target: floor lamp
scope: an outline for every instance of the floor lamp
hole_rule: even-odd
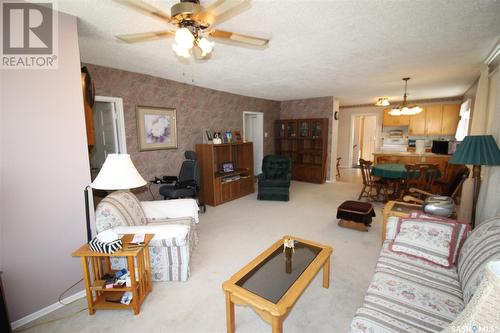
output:
[[[87,233],[87,238],[88,242],[92,239],[92,235],[90,225],[90,219],[88,195],[88,189],[90,188],[104,190],[121,190],[141,187],[147,184],[133,164],[128,154],[108,154],[106,159],[102,167],[94,181],[90,185],[85,188],[86,223]]]
[[[448,163],[453,164],[459,164],[463,165],[468,164],[473,165],[473,170],[472,177],[474,182],[473,193],[473,199],[471,223],[473,229],[475,225],[476,209],[481,183],[481,166],[486,165],[490,166],[495,165],[500,165],[500,151],[496,142],[492,135],[472,135],[470,136],[466,136],[462,142],[458,145],[456,152],[452,156]]]

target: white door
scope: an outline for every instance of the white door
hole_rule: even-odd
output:
[[[96,141],[95,146],[92,152],[91,161],[91,167],[97,169],[101,168],[108,154],[113,153],[118,153],[118,142],[116,118],[115,107],[114,103],[108,102],[102,102],[96,101],[94,105],[93,113],[95,140]]]
[[[253,142],[254,174],[257,175],[261,173],[262,162],[263,156],[263,114],[258,112],[244,112],[244,140],[248,142]]]
[[[354,117],[353,136],[352,157],[352,166],[356,166],[359,164],[360,152],[360,131],[361,127],[362,117]]]
[[[363,119],[362,134],[361,132],[362,138],[362,154],[361,158],[368,161],[373,161],[373,152],[375,151],[376,133],[376,116],[364,116]]]

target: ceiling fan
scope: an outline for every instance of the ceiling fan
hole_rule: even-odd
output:
[[[201,5],[199,0],[183,0],[172,6],[170,15],[164,11],[153,6],[141,0],[113,0],[127,6],[139,12],[158,18],[165,22],[168,26],[165,30],[149,32],[119,35],[115,36],[119,40],[129,43],[134,43],[174,37],[173,51],[180,57],[189,58],[193,54],[196,59],[204,59],[212,52],[214,44],[209,37],[222,41],[228,41],[242,46],[265,47],[270,40],[262,38],[215,29],[215,26],[233,17],[250,7],[250,0],[215,0],[206,7]]]

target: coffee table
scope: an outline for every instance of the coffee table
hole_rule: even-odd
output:
[[[332,247],[291,236],[284,236],[235,274],[228,280],[223,283],[223,289],[225,293],[226,305],[226,313],[227,333],[235,332],[234,304],[248,305],[254,309],[264,320],[272,325],[272,333],[282,333],[282,323],[300,296],[319,271],[323,268],[323,288],[329,288],[330,257],[332,253]],[[294,239],[294,250],[288,249],[284,251],[284,239]]]

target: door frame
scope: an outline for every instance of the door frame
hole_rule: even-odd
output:
[[[118,143],[117,147],[119,151],[118,153],[123,154],[127,153],[126,141],[125,126],[123,104],[123,99],[119,97],[101,96],[95,96],[95,102],[108,102],[114,104],[114,108],[116,112],[115,117],[116,115],[116,123]]]
[[[375,129],[376,141],[378,138],[378,132],[379,118],[377,114],[372,112],[363,112],[365,113],[360,113],[352,114],[350,120],[350,129],[349,150],[349,167],[352,167],[353,149],[352,144],[353,146],[354,138],[354,125],[355,117],[368,116],[374,116],[375,118]],[[361,151],[361,146],[360,148],[360,153]],[[376,144],[375,147],[376,149]]]
[[[260,119],[261,131],[262,136],[261,134],[260,142],[257,144],[260,144],[260,151],[263,159],[264,155],[264,114],[263,112],[251,111],[243,111],[243,116],[242,114],[243,120],[243,126],[242,130],[243,134],[243,138],[246,142],[246,136],[245,129],[246,131],[245,116],[248,115],[253,115],[257,116],[258,119]],[[257,143],[258,142],[253,142],[254,146],[254,150]],[[256,171],[257,170],[254,170],[254,175]],[[254,167],[255,165],[255,160],[254,162]],[[262,162],[261,160],[260,163]]]

